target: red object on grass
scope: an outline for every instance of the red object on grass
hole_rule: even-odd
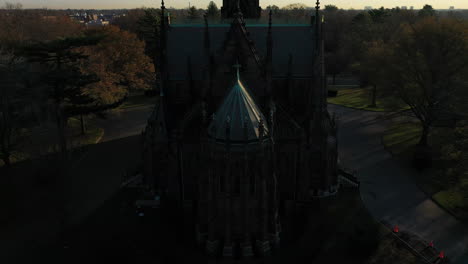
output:
[[[445,257],[444,251],[441,251],[439,254],[439,258],[442,259]]]
[[[434,247],[434,243],[435,242],[431,241],[430,240],[429,247],[433,247],[432,248]]]
[[[398,225],[395,225],[393,229],[394,234],[395,233],[398,233],[399,232],[399,228]]]

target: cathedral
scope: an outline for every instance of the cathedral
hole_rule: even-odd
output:
[[[260,14],[259,0],[223,0],[222,17],[230,19],[231,23],[210,25],[205,18],[205,24],[174,25],[169,23],[163,2],[161,7],[160,44],[158,75],[160,96],[143,134],[143,172],[145,183],[167,200],[190,204],[196,220],[195,229],[197,240],[208,254],[227,257],[238,256],[245,257],[265,255],[280,244],[282,227],[279,210],[292,203],[315,200],[334,195],[338,192],[337,143],[335,118],[328,113],[324,61],[323,21],[320,17],[318,0],[311,24],[274,25],[271,10],[268,24],[246,24],[244,18],[258,18]]]

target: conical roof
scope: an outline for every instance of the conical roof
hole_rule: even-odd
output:
[[[229,140],[235,142],[254,141],[260,139],[260,123],[263,123],[263,138],[268,134],[268,128],[266,124],[264,116],[244,85],[241,83],[238,70],[237,75],[237,79],[235,83],[216,112],[208,128],[208,135],[218,140],[227,140],[227,130],[229,126]]]

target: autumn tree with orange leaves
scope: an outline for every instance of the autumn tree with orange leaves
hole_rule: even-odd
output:
[[[139,40],[135,34],[120,29],[114,26],[109,26],[101,28],[95,28],[86,30],[85,35],[91,36],[96,35],[103,35],[104,37],[97,45],[78,48],[79,52],[86,56],[86,59],[81,61],[80,68],[84,75],[88,75],[95,74],[99,80],[82,87],[82,94],[94,99],[92,104],[83,106],[78,103],[79,107],[75,108],[74,115],[80,115],[82,122],[82,132],[84,132],[84,126],[83,115],[101,111],[116,107],[126,99],[130,91],[139,90],[146,90],[150,89],[154,83],[154,66],[150,58],[145,55],[145,45],[144,41]]]

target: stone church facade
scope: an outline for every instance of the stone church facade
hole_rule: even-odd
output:
[[[240,5],[235,9],[230,8],[233,1],[224,0],[224,4],[232,23],[227,25],[209,25],[205,19],[205,25],[169,25],[164,15],[165,9],[162,4],[161,50],[158,68],[160,96],[144,132],[144,181],[166,199],[192,202],[196,217],[197,239],[210,254],[251,256],[268,254],[271,248],[279,245],[281,234],[281,224],[278,211],[288,201],[306,201],[336,194],[338,187],[336,123],[327,111],[322,25],[317,2],[315,18],[311,25],[272,25],[272,12],[268,25],[246,25],[243,13],[255,12],[258,7],[258,0],[254,1],[255,5]]]

